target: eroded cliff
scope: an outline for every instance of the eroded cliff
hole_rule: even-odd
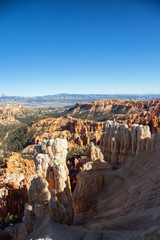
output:
[[[133,124],[148,125],[150,128],[152,133],[157,132],[160,126],[160,101],[159,99],[155,100],[147,101],[123,100],[107,99],[109,100],[104,100],[96,101],[89,103],[77,103],[75,106],[68,109],[68,113],[72,115],[74,118],[74,116],[78,116],[80,118],[85,119],[85,118],[94,120],[99,121],[112,120],[114,119],[120,123],[126,124],[130,127]]]
[[[127,161],[133,158],[133,156],[137,155],[141,152],[147,150],[152,149],[156,147],[159,141],[160,137],[160,133],[157,133],[151,134],[149,126],[145,126],[136,124],[133,124],[130,129],[127,124],[120,124],[114,121],[108,121],[107,120],[105,133],[102,136],[100,142],[100,147],[106,159],[110,161],[114,164],[123,164]]]

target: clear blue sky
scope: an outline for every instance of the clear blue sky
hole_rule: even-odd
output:
[[[0,93],[5,93],[9,95],[30,96],[54,94],[63,92],[74,93],[160,93],[160,1],[152,0],[71,0],[24,0],[0,0]]]

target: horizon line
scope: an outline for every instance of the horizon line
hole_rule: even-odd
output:
[[[90,95],[94,96],[95,94],[95,96],[102,95],[132,95],[130,96],[134,95],[138,95],[142,96],[146,95],[150,96],[148,95],[160,95],[160,93],[58,93],[54,94],[40,95],[28,96],[18,95],[14,95],[0,94],[0,98],[5,97],[20,97],[27,98],[42,97],[51,96],[66,95]]]

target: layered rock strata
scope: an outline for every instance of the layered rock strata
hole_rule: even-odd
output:
[[[126,161],[130,159],[134,156],[139,154],[140,152],[151,149],[155,148],[160,138],[160,133],[157,133],[151,134],[149,126],[145,126],[136,124],[133,124],[130,129],[129,129],[128,125],[124,124],[120,124],[114,121],[107,121],[106,126],[105,132],[102,136],[100,142],[100,147],[106,159],[109,160],[114,164],[122,164]]]

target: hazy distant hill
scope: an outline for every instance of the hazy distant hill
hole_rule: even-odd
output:
[[[56,109],[60,109],[67,108],[73,105],[78,102],[90,102],[98,100],[107,99],[133,99],[138,101],[147,100],[158,99],[160,98],[160,94],[146,94],[142,95],[138,94],[137,95],[123,94],[73,94],[61,93],[63,94],[49,95],[44,96],[28,97],[12,96],[0,95],[0,105],[13,104],[22,104],[25,106],[33,108],[37,108],[38,107],[43,108],[47,108],[51,107]]]

